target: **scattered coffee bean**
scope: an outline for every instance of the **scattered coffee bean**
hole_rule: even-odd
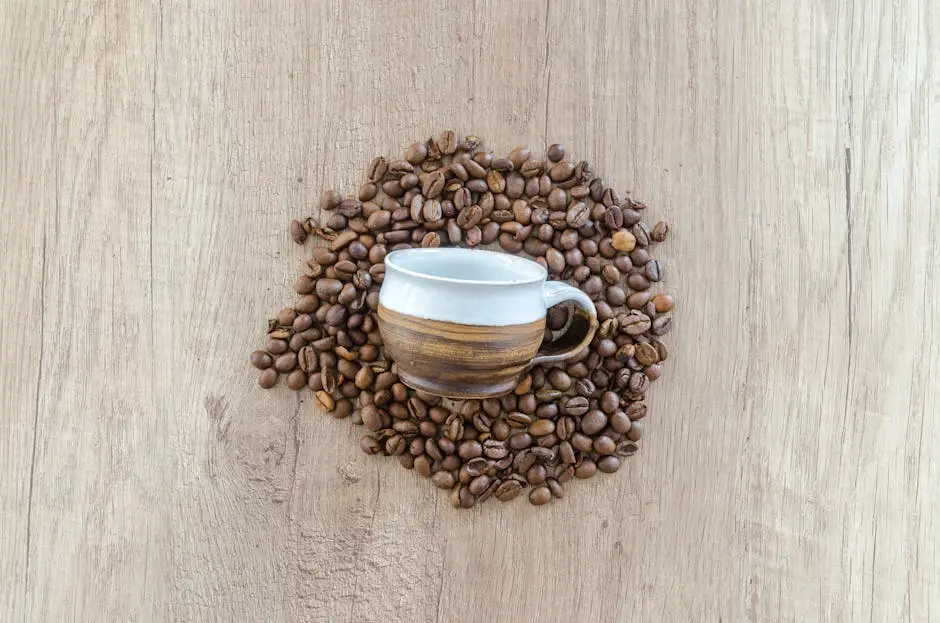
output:
[[[480,138],[448,132],[410,145],[402,159],[391,161],[379,156],[371,161],[362,184],[351,197],[332,190],[320,195],[321,225],[312,218],[290,222],[291,239],[302,245],[310,235],[327,242],[313,247],[294,285],[300,299],[270,321],[265,349],[251,353],[250,363],[259,370],[259,386],[273,387],[282,373],[290,390],[311,389],[320,408],[339,418],[351,417],[370,432],[359,441],[363,452],[398,456],[401,464],[450,491],[453,504],[466,509],[493,497],[504,502],[519,496],[530,484],[529,500],[538,505],[564,496],[563,482],[618,470],[622,459],[636,453],[647,409],[643,400],[651,382],[661,377],[667,352],[659,337],[671,329],[672,295],[650,292],[650,285],[663,279],[662,263],[652,257],[652,244],[665,240],[669,227],[662,221],[651,227],[643,219],[645,206],[629,198],[623,200],[583,161],[572,163],[559,143],[548,148],[545,160],[536,159],[527,147],[517,147],[505,158],[480,149]],[[551,367],[534,366],[506,397],[456,404],[406,387],[398,378],[396,365],[386,359],[375,316],[387,252],[403,248],[495,244],[510,253],[526,252],[547,268],[551,276],[577,284],[595,303],[600,324],[596,339],[574,359]],[[547,339],[554,340],[574,318],[564,304],[551,309],[546,317]]]
[[[550,501],[552,496],[551,491],[546,485],[533,488],[529,495],[529,500],[532,505],[542,505],[546,504]]]

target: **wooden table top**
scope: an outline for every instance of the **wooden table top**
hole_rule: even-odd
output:
[[[796,2],[461,1],[127,3],[110,0],[13,0],[0,7],[0,342],[0,619],[7,621],[823,621],[926,621],[940,617],[940,461],[940,254],[940,11],[929,0]],[[673,228],[658,252],[677,305],[666,372],[651,390],[649,420],[641,450],[617,473],[569,485],[567,499],[538,509],[521,500],[460,512],[438,490],[390,460],[367,456],[356,448],[361,429],[316,412],[310,394],[260,390],[246,356],[261,345],[266,318],[294,299],[291,288],[303,252],[286,233],[291,218],[315,213],[320,190],[356,188],[372,155],[400,153],[410,142],[448,128],[480,135],[494,151],[563,142],[621,191],[630,190]]]

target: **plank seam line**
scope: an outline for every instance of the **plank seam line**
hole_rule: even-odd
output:
[[[545,45],[545,54],[544,63],[546,74],[546,88],[544,117],[543,142],[546,147],[549,145],[548,138],[549,99],[550,94],[551,68],[549,61],[550,46],[549,43],[549,28],[550,0],[546,0],[545,7],[545,27],[544,31]]]
[[[45,304],[45,280],[46,246],[47,237],[45,227],[43,233],[40,290],[40,342],[37,387],[34,410],[33,435],[27,505],[26,555],[24,575],[24,604],[28,598],[31,540],[31,530],[33,503],[33,496],[35,477],[35,469],[38,440],[38,425],[42,380],[44,365],[44,326]],[[55,188],[56,215],[58,212],[58,175],[56,175]]]

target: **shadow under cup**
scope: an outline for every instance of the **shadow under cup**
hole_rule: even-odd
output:
[[[533,364],[547,358],[555,360],[570,358],[596,326],[596,317],[579,306],[565,335],[551,346],[551,351],[539,353],[545,331],[547,302],[546,287],[567,288],[584,297],[576,288],[547,281],[547,271],[537,263],[520,257],[486,251],[453,248],[449,249],[416,249],[393,252],[386,257],[386,271],[380,294],[378,324],[387,353],[397,364],[400,381],[413,388],[437,395],[455,398],[482,398],[499,396],[513,391],[523,373]]]

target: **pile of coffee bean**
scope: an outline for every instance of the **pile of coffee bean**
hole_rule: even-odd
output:
[[[319,218],[292,221],[289,232],[298,245],[313,237],[321,240],[294,283],[299,299],[268,322],[266,347],[250,354],[263,388],[274,387],[282,374],[291,390],[311,389],[320,408],[338,418],[350,417],[368,431],[359,441],[363,452],[397,456],[400,463],[449,492],[453,506],[468,508],[492,498],[507,502],[528,490],[528,500],[537,506],[562,497],[569,480],[618,471],[623,459],[636,453],[647,420],[646,392],[661,375],[668,351],[661,338],[671,329],[673,297],[652,287],[663,279],[663,264],[651,256],[651,247],[667,238],[667,223],[648,224],[643,218],[645,205],[610,188],[588,162],[570,160],[563,145],[551,144],[542,160],[520,146],[503,158],[483,149],[480,138],[447,132],[410,146],[400,160],[375,157],[354,197],[330,189],[321,196]],[[563,279],[582,289],[595,302],[600,326],[591,345],[564,364],[534,367],[520,380],[514,392],[497,399],[452,401],[408,388],[398,379],[396,363],[386,358],[375,315],[387,252],[414,247],[497,245],[509,253],[524,253],[547,268],[551,279]],[[545,341],[555,341],[569,324],[572,309],[564,304],[548,310]]]

